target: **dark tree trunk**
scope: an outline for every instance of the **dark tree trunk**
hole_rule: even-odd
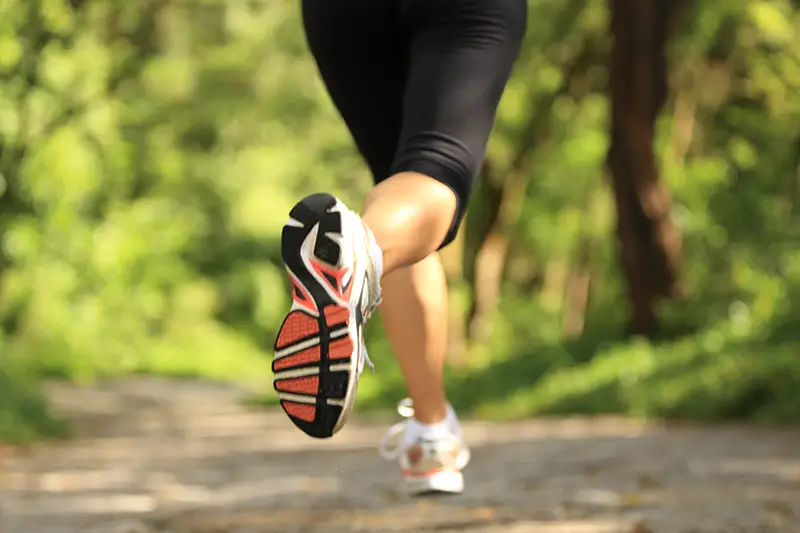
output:
[[[611,113],[611,144],[607,161],[617,208],[617,233],[622,266],[628,282],[631,311],[630,330],[636,334],[654,334],[658,325],[654,307],[659,298],[676,296],[680,293],[679,274],[682,261],[682,239],[670,216],[671,197],[660,180],[653,147],[656,119],[668,94],[666,47],[670,27],[683,2],[664,0],[610,0],[611,12],[610,32],[613,40],[610,73]]]

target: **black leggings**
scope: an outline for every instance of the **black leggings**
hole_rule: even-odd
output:
[[[451,229],[442,246],[452,241],[456,234],[483,159],[499,101],[519,52],[526,28],[527,0],[302,0],[303,20],[309,45],[331,98],[345,121],[359,150],[367,162],[377,183],[398,172],[415,172],[430,176],[450,187],[458,198],[458,207]]]

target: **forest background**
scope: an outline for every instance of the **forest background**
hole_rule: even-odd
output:
[[[800,416],[800,161],[800,2],[787,0],[728,0],[721,2],[606,0],[531,0],[528,39],[502,103],[478,189],[459,239],[443,253],[452,292],[449,388],[454,405],[471,415],[492,418],[574,413],[617,413],[640,417],[797,421]],[[279,254],[280,229],[292,204],[310,191],[327,190],[358,206],[370,185],[370,178],[322,87],[304,41],[297,2],[285,0],[0,0],[0,441],[28,441],[64,430],[39,391],[44,379],[66,379],[78,382],[135,373],[242,381],[251,386],[257,403],[273,403],[269,367],[273,338],[290,303]],[[377,319],[366,332],[377,372],[362,379],[359,409],[383,409],[404,396],[402,381]]]

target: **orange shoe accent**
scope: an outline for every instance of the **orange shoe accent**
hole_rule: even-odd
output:
[[[287,270],[292,288],[292,300],[298,305],[308,310],[313,314],[318,314],[318,309],[316,304],[308,292],[295,276]]]
[[[317,319],[300,311],[292,311],[282,325],[276,344],[276,348],[280,349],[296,342],[304,338],[319,334],[319,329]]]
[[[347,324],[349,317],[349,309],[341,306],[330,305],[324,308],[324,313],[327,325],[331,327],[342,324]]]
[[[351,276],[348,284],[346,287],[342,286],[341,294],[344,301],[349,301],[351,297],[352,291],[354,285],[353,280],[353,276]],[[354,274],[356,271],[356,262],[354,259],[352,270],[351,270]]]
[[[354,342],[349,336],[330,341],[328,355],[329,359],[347,359],[351,358],[354,348]],[[348,308],[341,306],[329,305],[323,309],[327,325],[331,328],[344,324],[346,326],[349,322],[350,312]]]
[[[286,412],[286,413],[294,417],[307,422],[313,422],[315,418],[315,413],[316,409],[315,405],[303,404],[285,401],[280,403]]]
[[[273,371],[277,371],[314,362],[320,361],[320,348],[318,345],[299,352],[273,361]]]
[[[353,340],[348,337],[343,337],[331,342],[329,345],[329,351],[328,353],[329,359],[349,359],[353,355],[354,345]]]
[[[346,267],[339,269],[332,268],[311,258],[310,262],[315,271],[319,274],[321,279],[325,280],[335,293],[345,301],[349,301],[352,292],[353,284],[352,276],[349,284],[345,288],[343,282],[344,278],[351,269]],[[355,263],[352,270],[355,273]]]
[[[319,384],[319,376],[306,376],[308,377],[295,378],[276,381],[275,384],[276,389],[280,391],[298,394],[317,395]]]
[[[461,470],[454,468],[436,468],[438,469],[433,469],[422,472],[414,472],[409,469],[404,469],[402,473],[405,477],[416,478],[422,478],[432,476],[439,473],[448,472],[453,472],[457,473]]]

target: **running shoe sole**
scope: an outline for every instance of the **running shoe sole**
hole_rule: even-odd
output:
[[[290,220],[282,230],[282,256],[292,287],[293,304],[279,331],[274,347],[275,355],[272,365],[275,389],[279,396],[281,406],[295,425],[313,438],[329,438],[344,425],[354,403],[358,377],[362,321],[360,301],[352,314],[349,306],[353,287],[364,287],[356,278],[357,272],[352,273],[345,285],[344,280],[353,265],[343,264],[342,205],[330,194],[315,194],[304,199],[290,211]]]

